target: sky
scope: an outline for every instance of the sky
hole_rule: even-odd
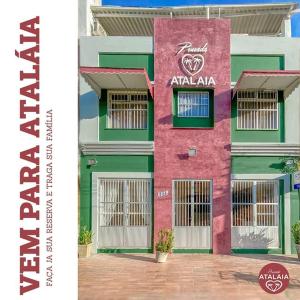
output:
[[[286,3],[284,2],[293,3],[298,3],[300,8],[300,0],[297,1],[275,0],[222,0],[224,1],[218,0],[102,0],[102,5],[124,6],[147,7],[177,6],[199,5],[218,4],[245,4],[256,3],[254,4],[263,3]],[[291,19],[292,25],[292,37],[300,37],[300,13],[298,13],[293,15]]]

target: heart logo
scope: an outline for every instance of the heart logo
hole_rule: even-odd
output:
[[[194,54],[194,55],[187,53],[182,56],[181,63],[184,70],[187,74],[192,76],[195,75],[201,71],[204,65],[204,57],[200,54]]]
[[[282,286],[282,282],[279,280],[268,280],[266,283],[266,287],[271,291],[274,293],[275,292],[279,290]]]

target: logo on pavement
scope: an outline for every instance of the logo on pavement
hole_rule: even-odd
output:
[[[260,271],[258,280],[261,287],[264,290],[268,293],[273,294],[277,294],[282,292],[288,287],[289,283],[289,274],[287,270],[283,265],[276,263],[272,263],[265,265]]]

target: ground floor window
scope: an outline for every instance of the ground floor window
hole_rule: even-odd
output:
[[[246,181],[238,180],[233,182],[232,194],[233,226],[278,226],[278,182],[273,180],[263,181]]]
[[[273,248],[279,248],[279,220],[280,216],[279,201],[279,180],[234,180],[232,183],[232,247],[235,248],[260,249]]]
[[[116,178],[103,178],[94,174],[93,177],[93,191],[95,207],[93,207],[94,212],[93,229],[95,236],[97,248],[151,248],[152,193],[152,179]]]
[[[99,203],[100,213],[100,226],[146,226],[150,224],[150,209],[149,205],[150,203],[149,199],[150,193],[150,184],[149,180],[131,179],[133,180],[115,179],[104,179],[100,181],[99,188],[99,193],[100,199]]]

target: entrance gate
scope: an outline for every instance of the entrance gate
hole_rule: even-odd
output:
[[[211,195],[212,185],[210,180],[175,180],[173,183],[173,222],[174,228],[175,248],[190,249],[207,249],[211,248]]]

